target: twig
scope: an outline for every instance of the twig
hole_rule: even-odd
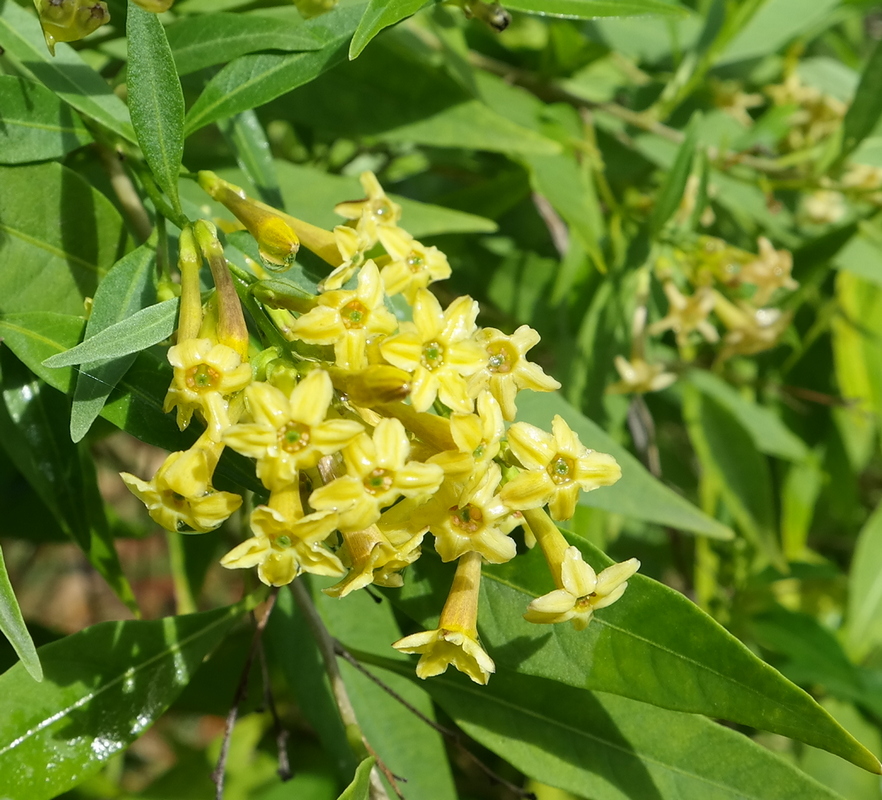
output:
[[[216,767],[211,776],[216,788],[216,800],[222,800],[226,765],[228,756],[232,732],[238,715],[239,707],[246,696],[248,679],[255,654],[258,649],[262,635],[275,604],[278,593],[278,588],[274,588],[267,599],[267,609],[263,617],[257,622],[246,661],[243,667],[230,710],[227,716],[221,750]]]
[[[101,162],[108,175],[112,187],[139,240],[143,243],[150,237],[153,227],[149,216],[129,176],[123,168],[121,162],[122,156],[117,151],[102,143],[97,143],[96,147]]]
[[[390,800],[379,776],[380,770],[386,776],[398,796],[402,798],[393,774],[370,747],[359,724],[336,660],[335,646],[334,641],[318,613],[306,588],[301,580],[296,580],[288,586],[311,631],[320,651],[330,683],[333,695],[344,726],[351,743],[350,733],[357,735],[368,753],[377,757],[377,765],[371,772],[371,785],[370,796],[371,800]]]
[[[515,785],[501,776],[488,766],[468,749],[458,732],[444,726],[429,718],[361,664],[339,641],[334,640],[334,647],[336,653],[419,719],[451,742],[484,773],[491,781],[503,786],[518,796],[530,800],[536,800],[535,794]]]
[[[272,716],[278,754],[278,764],[277,773],[283,782],[290,780],[293,776],[287,749],[287,744],[289,732],[282,724],[276,706],[271,684],[264,647],[261,641],[258,651],[263,682],[264,701]]]

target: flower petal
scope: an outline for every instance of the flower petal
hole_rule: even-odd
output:
[[[309,373],[293,390],[289,399],[291,419],[313,427],[319,425],[325,417],[333,395],[333,387],[329,374],[323,370],[317,369]]]
[[[512,425],[509,429],[507,435],[510,448],[521,463],[528,469],[545,469],[556,453],[555,441],[550,434],[528,423],[519,422]]]

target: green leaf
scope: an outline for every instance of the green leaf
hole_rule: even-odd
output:
[[[457,796],[441,736],[348,663],[340,662],[340,668],[360,725],[379,758],[397,775],[406,779],[406,792],[409,797],[437,800],[456,800]],[[389,652],[389,644],[402,636],[389,603],[376,604],[366,592],[354,592],[341,600],[314,591],[315,605],[330,633],[349,647],[361,650]],[[430,697],[404,679],[394,677],[388,684],[396,693],[430,719],[435,719]],[[313,580],[312,585],[328,585],[334,582]],[[407,656],[400,656],[404,664],[409,663]]]
[[[11,643],[23,666],[34,681],[43,681],[43,670],[32,639],[23,619],[21,611],[8,576],[2,550],[0,548],[0,631]]]
[[[412,15],[432,0],[370,0],[354,34],[349,49],[349,59],[352,60],[358,57],[368,43],[382,30]]]
[[[7,75],[0,75],[0,107],[2,114],[0,129],[0,163],[13,164],[57,159],[93,140],[78,116],[52,92],[40,84],[29,80]]]
[[[45,361],[45,366],[55,368],[87,363],[101,360],[117,358],[141,351],[170,337],[174,331],[179,299],[172,298],[146,308],[106,328],[64,353],[53,356]]]
[[[665,710],[614,695],[577,689],[548,680],[502,671],[492,676],[487,686],[477,686],[453,671],[423,682],[428,693],[467,734],[536,781],[597,800],[735,800],[788,800],[792,797],[832,800],[839,797],[748,737],[701,717]],[[417,680],[414,674],[391,660],[381,662],[384,668]]]
[[[771,474],[767,460],[757,449],[751,437],[736,417],[712,396],[699,394],[693,387],[684,386],[683,412],[690,438],[703,469],[715,482],[738,525],[765,554],[776,567],[786,572],[786,566],[777,536]]]
[[[681,6],[653,0],[505,0],[504,7],[509,10],[551,16],[578,19],[590,19],[604,17],[622,17],[652,14],[671,16],[685,16],[688,12]]]
[[[880,504],[860,532],[855,550],[849,578],[848,613],[848,640],[854,652],[861,656],[865,655],[882,643],[882,504]]]
[[[99,770],[105,761],[140,736],[162,713],[186,685],[207,654],[218,644],[236,618],[245,611],[245,603],[209,612],[150,621],[104,622],[38,649],[44,670],[44,682],[37,687],[18,664],[0,677],[0,692],[4,698],[4,712],[0,725],[0,796],[48,800],[71,788]]]
[[[0,46],[17,64],[23,75],[39,81],[78,111],[130,142],[137,142],[126,105],[114,93],[105,80],[93,69],[68,44],[58,43],[54,59],[50,56],[37,17],[9,0],[0,6]]]
[[[216,64],[229,62],[240,56],[260,50],[278,50],[288,52],[317,50],[323,45],[310,31],[307,25],[280,25],[277,19],[250,14],[218,12],[179,19],[165,30],[179,75],[185,75]]]
[[[162,25],[157,14],[146,11],[130,0],[128,4],[127,29],[128,53],[127,82],[129,109],[139,144],[156,181],[172,201],[175,210],[181,212],[178,194],[178,180],[183,152],[184,99],[174,60]]]
[[[145,244],[122,259],[113,267],[99,286],[94,297],[92,310],[84,332],[86,341],[115,324],[131,317],[155,300],[154,279],[155,250],[153,244]],[[136,354],[132,353],[119,358],[81,363],[71,412],[70,431],[72,440],[76,442],[82,439],[100,413],[108,396],[134,360]]]
[[[729,384],[709,371],[703,370],[691,370],[687,377],[688,381],[706,396],[713,398],[731,414],[735,417],[751,438],[757,450],[766,454],[794,461],[801,461],[808,457],[809,451],[801,439],[789,430],[777,414],[746,398]]]
[[[26,312],[21,314],[7,314],[0,316],[0,336],[7,347],[32,371],[50,386],[66,394],[72,393],[74,387],[75,373],[72,367],[54,370],[41,365],[45,360],[74,346],[81,340],[85,325],[83,318],[51,312]]]
[[[185,131],[187,135],[212,122],[264,104],[312,80],[345,59],[345,46],[354,31],[365,7],[360,4],[353,6],[343,6],[305,23],[303,27],[320,43],[321,49],[311,52],[282,55],[264,54],[242,56],[225,67],[211,80],[188,113],[185,123]]]
[[[524,392],[518,397],[519,419],[548,430],[555,414],[561,415],[587,447],[613,455],[622,467],[623,477],[616,485],[580,495],[582,505],[622,514],[633,518],[721,539],[730,539],[733,535],[729,528],[708,516],[652,476],[634,456],[612,439],[598,426],[573,407],[558,393],[542,393]]]
[[[247,110],[227,120],[218,121],[218,127],[230,143],[240,167],[257,190],[258,194],[263,201],[278,208],[283,206],[269,141],[257,115],[253,110]]]
[[[67,398],[39,381],[7,348],[0,350],[0,366],[2,370],[2,402],[0,406],[0,440],[10,459],[53,513],[65,533],[78,544],[93,565],[127,606],[137,614],[137,605],[131,588],[121,568],[107,520],[103,501],[98,489],[94,461],[87,449],[70,441],[65,421],[70,412]]]
[[[376,762],[373,757],[362,760],[359,764],[355,776],[351,784],[343,791],[338,800],[368,800],[370,793],[370,780],[371,772]]]
[[[882,99],[878,90],[879,85],[882,80],[882,45],[877,43],[862,74],[856,92],[843,120],[843,135],[840,153],[840,158],[846,157],[873,131],[882,115]]]
[[[44,164],[0,168],[0,262],[0,311],[7,313],[46,311],[82,315],[84,298],[94,295],[99,279],[127,250],[130,242],[120,215],[108,199],[76,173],[54,162]]]
[[[540,626],[526,622],[522,615],[531,600],[555,589],[539,547],[504,565],[484,567],[478,625],[483,641],[500,674],[507,670],[549,679],[575,687],[607,692],[672,710],[702,714],[778,733],[833,752],[869,771],[880,772],[879,761],[841,727],[804,691],[787,680],[680,593],[639,574],[633,576],[623,597],[613,605],[598,612],[586,631],[577,631],[567,624]],[[443,596],[452,580],[451,567],[424,553],[403,588],[385,595],[428,628],[435,627]],[[578,546],[588,562],[598,571],[612,563],[605,555],[579,537],[568,535],[568,540]]]
[[[650,221],[650,229],[653,235],[657,235],[668,221],[674,214],[682,201],[687,181],[691,172],[696,149],[701,121],[701,115],[695,111],[686,130],[686,136],[679,148],[674,162],[656,198],[654,207]]]

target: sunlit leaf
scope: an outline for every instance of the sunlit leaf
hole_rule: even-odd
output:
[[[512,0],[504,3],[504,7],[510,10],[536,14],[578,19],[589,19],[603,17],[620,17],[646,15],[680,16],[687,13],[683,6],[650,0]]]
[[[367,758],[360,762],[353,780],[351,784],[343,791],[338,800],[368,800],[370,793],[370,779],[371,771],[376,763],[374,758]]]
[[[41,681],[43,676],[42,667],[30,634],[24,622],[19,605],[8,576],[2,550],[0,548],[0,631],[11,643],[23,666],[34,680]]]
[[[367,44],[382,30],[410,16],[431,1],[429,0],[371,0],[366,8],[352,39],[349,50],[349,58],[354,59],[362,52]]]

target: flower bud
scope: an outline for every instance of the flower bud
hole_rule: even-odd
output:
[[[349,370],[332,367],[329,370],[335,388],[347,397],[353,405],[371,408],[381,404],[403,400],[409,395],[411,387],[411,375],[403,370],[387,365],[374,365],[361,370]]]
[[[173,4],[175,0],[133,0],[136,5],[149,12],[154,13],[162,13],[169,10]]]
[[[35,5],[37,10],[47,46],[51,54],[55,56],[55,43],[60,42],[68,42],[80,40],[108,22],[110,18],[106,3],[94,0],[35,0]]]

